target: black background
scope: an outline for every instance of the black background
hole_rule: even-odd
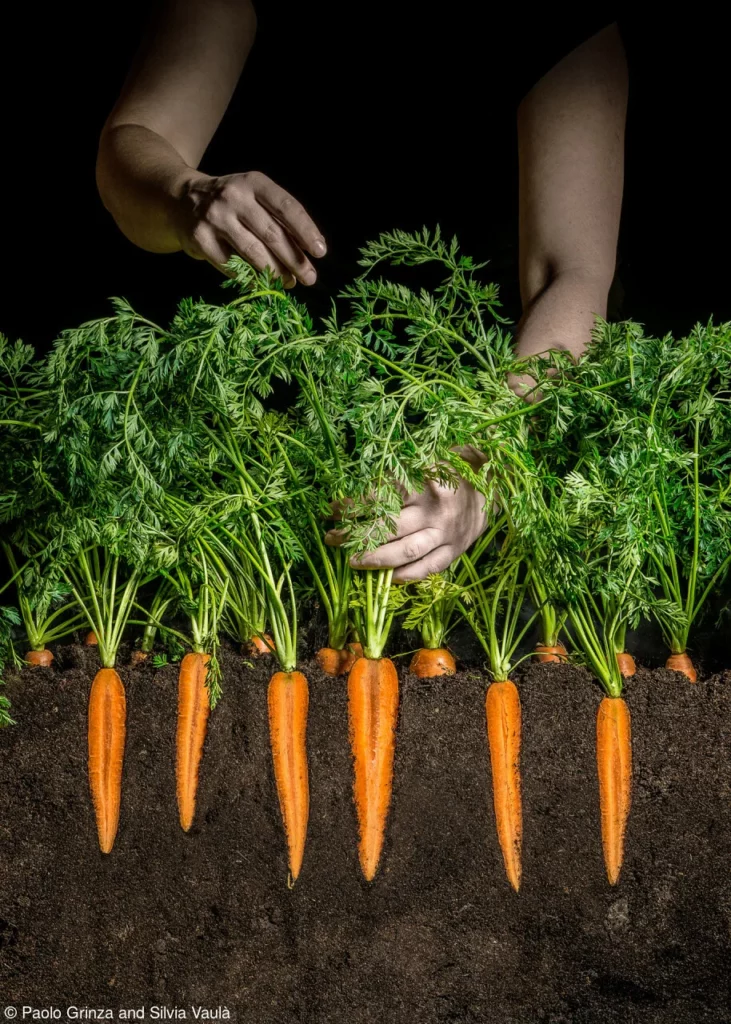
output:
[[[488,274],[501,284],[507,314],[518,317],[516,105],[524,90],[568,50],[613,17],[608,7],[588,16],[526,9],[498,13],[489,5],[450,4],[428,15],[425,5],[375,2],[362,7],[260,3],[257,40],[235,98],[201,166],[213,174],[260,168],[292,192],[308,207],[330,244],[316,287],[300,291],[319,312],[327,307],[328,296],[356,272],[357,246],[383,229],[441,225],[444,233],[458,235],[466,252],[490,263]],[[165,320],[183,295],[218,299],[220,278],[214,268],[180,254],[159,255],[142,252],[123,237],[102,205],[95,188],[94,167],[99,131],[119,89],[147,18],[147,5],[135,0],[122,8],[20,7],[7,29],[2,67],[5,153],[0,169],[4,249],[0,330],[46,349],[60,330],[108,312],[107,296],[121,293],[146,315]],[[727,156],[728,96],[722,26],[698,7],[678,23],[667,17],[647,24],[619,12],[632,72],[619,274],[624,297],[619,314],[644,321],[652,331],[686,330],[699,318],[731,319],[726,238],[731,224]]]

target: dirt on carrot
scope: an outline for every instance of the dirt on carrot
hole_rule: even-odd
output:
[[[335,677],[347,674],[350,670],[356,659],[356,654],[347,647],[341,650],[328,647],[323,647],[316,653],[316,661],[320,669],[327,675]]]
[[[697,673],[692,661],[687,653],[673,654],[668,657],[665,667],[669,670],[679,672],[683,674],[692,682],[697,682]]]
[[[410,662],[409,671],[420,678],[434,678],[444,675],[453,675],[456,671],[456,663],[454,657],[450,651],[444,648],[433,649],[423,648],[415,653]]]

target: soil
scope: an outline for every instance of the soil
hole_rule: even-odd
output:
[[[601,693],[581,667],[524,665],[516,674],[523,702],[524,882],[519,896],[506,883],[493,826],[484,719],[485,675],[472,669],[432,682],[403,673],[393,801],[381,870],[370,886],[359,875],[344,682],[323,677],[312,662],[304,666],[312,687],[308,736],[312,812],[303,871],[294,889],[287,886],[286,856],[268,747],[265,664],[246,666],[233,649],[222,652],[225,696],[210,719],[195,825],[187,836],[178,827],[173,770],[176,666],[121,668],[128,699],[128,729],[121,824],[112,855],[99,853],[86,781],[86,703],[97,653],[72,645],[58,650],[54,668],[29,670],[10,678],[7,690],[19,725],[0,731],[0,1004],[47,1006],[165,1007],[227,1007],[232,1019],[253,1024],[347,1024],[454,1022],[503,1024],[631,1022],[717,1024],[731,1020],[731,674],[715,675],[692,686],[676,673],[640,669],[626,691],[633,721],[635,783],[624,870],[615,889],[605,879],[600,845],[594,753],[595,714]]]

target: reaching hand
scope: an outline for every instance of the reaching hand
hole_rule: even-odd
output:
[[[287,192],[261,172],[251,171],[215,177],[195,173],[185,185],[179,207],[178,232],[183,249],[194,258],[207,260],[220,270],[234,252],[259,271],[268,266],[289,288],[297,282],[307,285],[313,284],[318,276],[306,253],[315,258],[325,256],[327,246],[318,229],[302,205]]]
[[[445,569],[471,545],[486,527],[485,497],[470,484],[463,480],[455,490],[430,480],[422,493],[407,496],[397,520],[394,539],[374,550],[351,558],[353,568],[371,569],[394,568],[394,582],[403,583],[421,579]],[[339,545],[343,539],[342,531],[332,530],[326,535],[326,543],[333,545]]]

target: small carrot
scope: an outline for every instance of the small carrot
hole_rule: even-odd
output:
[[[206,686],[207,666],[211,656],[207,654],[193,652],[185,655],[180,665],[178,689],[178,713],[176,743],[176,786],[180,825],[186,833],[191,827],[194,818],[200,761],[202,756],[210,710],[209,694]]]
[[[537,644],[535,650],[538,663],[565,663],[568,656],[566,648],[560,640],[554,645]]]
[[[274,653],[275,647],[273,639],[267,633],[262,636],[254,635],[250,641],[242,647],[242,653],[252,658],[256,658]]]
[[[98,646],[98,640],[96,632],[92,630],[86,636],[84,640],[84,645],[89,646]]]
[[[329,647],[324,647],[319,650],[316,655],[316,660],[318,665],[324,674],[335,677],[347,674],[358,656],[353,650],[347,647],[340,650]]]
[[[625,832],[631,804],[632,775],[631,728],[630,712],[622,697],[604,697],[599,707],[597,717],[597,761],[599,784],[602,840],[606,871],[609,882],[614,885],[618,880],[623,861]]]
[[[665,667],[670,670],[679,672],[683,674],[692,682],[697,682],[697,673],[692,661],[686,652],[675,654],[671,654],[666,661]]]
[[[309,787],[306,745],[306,732],[309,698],[308,685],[305,676],[299,671],[278,671],[271,678],[268,690],[268,707],[271,745],[275,779],[288,847],[289,869],[293,881],[300,873],[304,853],[309,815]]]
[[[457,672],[455,660],[450,651],[445,648],[421,648],[413,656],[408,670],[419,678],[433,678],[445,675],[453,675]]]
[[[375,659],[364,656],[355,661],[348,678],[350,740],[354,759],[354,795],[360,835],[359,858],[363,873],[367,881],[372,881],[376,873],[382,850],[386,821],[391,800],[395,746],[395,733],[399,700],[397,671],[393,663],[388,657]]]
[[[100,849],[104,853],[110,853],[114,843],[118,826],[121,797],[121,786],[126,727],[126,701],[124,687],[118,673],[112,668],[101,668],[97,673],[92,684],[88,709],[88,770],[91,792],[96,818]]]
[[[633,656],[626,652],[621,652],[616,655],[617,662],[621,675],[625,678],[630,678],[636,674],[636,665]]]
[[[521,741],[521,708],[518,690],[511,680],[492,682],[488,688],[486,698],[486,710],[487,732],[491,763],[493,796],[498,837],[508,879],[514,890],[519,891],[522,873],[521,859],[522,837],[522,804],[520,768],[519,764]]]
[[[149,655],[148,652],[138,648],[138,649],[133,650],[130,656],[130,663],[133,665],[143,664],[147,660]]]
[[[27,652],[24,659],[26,663],[34,667],[49,667],[52,663],[54,659],[53,653],[47,647],[40,650],[31,650]]]

